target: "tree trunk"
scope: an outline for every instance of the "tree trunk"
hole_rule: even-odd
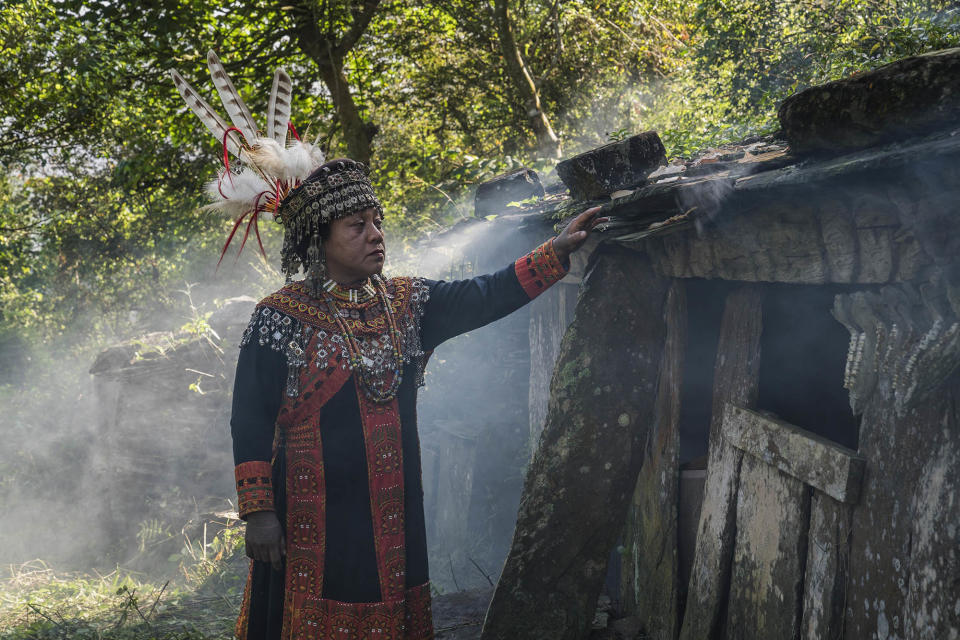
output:
[[[507,0],[494,0],[494,20],[507,73],[524,102],[524,114],[537,139],[539,151],[544,157],[560,158],[562,153],[561,144],[541,106],[539,92],[519,49],[513,33],[508,12]]]
[[[350,158],[369,165],[371,156],[371,141],[376,128],[362,121],[343,70],[343,60],[345,55],[356,41],[369,19],[361,24],[355,23],[351,33],[346,34],[336,43],[322,33],[314,9],[302,2],[296,5],[294,30],[300,48],[317,66],[321,79],[330,92],[336,115],[342,125],[344,138]],[[378,3],[370,2],[372,12]]]
[[[353,159],[363,163],[369,165],[371,156],[371,128],[363,122],[356,107],[340,62],[322,64],[320,60],[315,60],[320,72],[321,78],[331,94],[334,103],[335,111],[343,127],[343,133],[349,156]]]

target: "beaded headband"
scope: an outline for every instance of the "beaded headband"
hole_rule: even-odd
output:
[[[289,279],[302,267],[306,273],[315,271],[322,266],[323,259],[320,244],[321,226],[367,208],[374,208],[382,217],[383,209],[368,178],[369,170],[363,163],[343,158],[328,162],[317,169],[298,186],[290,191],[286,198],[279,205],[275,218],[285,229],[283,246],[281,252],[281,267]],[[310,239],[310,247],[304,252],[304,241]]]

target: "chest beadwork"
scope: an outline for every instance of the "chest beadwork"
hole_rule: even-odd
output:
[[[363,389],[373,400],[386,401],[395,396],[403,367],[408,364],[415,363],[416,385],[422,387],[425,356],[420,337],[420,324],[430,292],[421,279],[397,278],[382,284],[382,295],[360,302],[312,298],[302,283],[293,283],[262,301],[254,313],[241,341],[241,348],[254,340],[261,346],[267,346],[286,355],[288,369],[286,395],[296,397],[299,393],[299,380],[304,367],[326,368],[333,366],[350,370],[357,375]]]

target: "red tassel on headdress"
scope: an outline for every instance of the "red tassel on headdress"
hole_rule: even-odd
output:
[[[218,269],[228,249],[228,248],[240,226],[248,216],[247,224],[235,262],[238,260],[248,238],[251,227],[253,227],[261,253],[266,258],[266,254],[258,227],[259,215],[264,206],[260,204],[261,198],[268,192],[261,192],[255,200],[254,207],[237,218],[227,238],[222,250],[217,265]]]

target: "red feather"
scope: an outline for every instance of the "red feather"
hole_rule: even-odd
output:
[[[254,202],[254,207],[246,228],[235,262],[239,259],[239,256],[242,252],[249,235],[250,229],[252,224],[255,232],[261,252],[265,258],[266,255],[259,232],[258,222],[261,209],[260,202],[261,198],[268,193],[265,191],[258,194]]]
[[[239,258],[239,257],[242,252],[248,237],[251,225],[256,223],[258,213],[255,208],[247,224],[240,248],[235,259],[235,265]]]
[[[218,269],[230,243],[243,220],[252,211],[247,211],[237,218],[221,252],[220,258],[217,264]]]

